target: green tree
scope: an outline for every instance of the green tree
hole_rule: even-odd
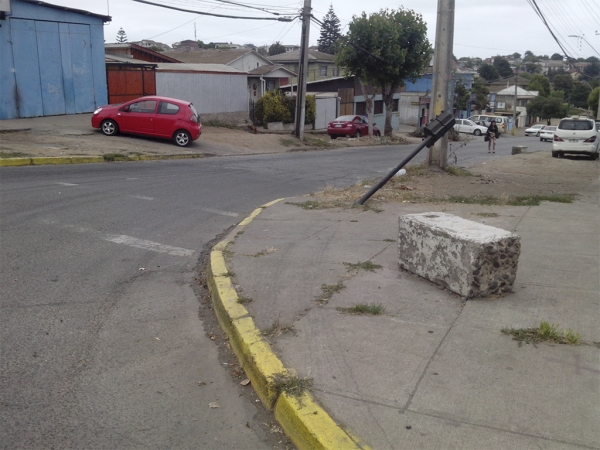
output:
[[[525,62],[536,62],[539,60],[534,53],[528,50],[524,53],[523,60]]]
[[[563,60],[563,56],[561,54],[555,53],[549,58],[552,60],[561,61]]]
[[[470,92],[466,88],[462,81],[463,80],[458,80],[455,87],[454,92],[455,97],[454,100],[454,108],[459,111],[466,110],[470,97]]]
[[[555,90],[561,90],[565,93],[565,97],[569,99],[573,86],[573,80],[571,76],[567,74],[556,74],[553,78],[553,86]]]
[[[538,96],[527,104],[526,108],[527,110],[527,114],[532,116],[541,118],[548,121],[552,118],[561,118],[567,115],[568,108],[559,98],[553,97],[542,97]]]
[[[521,58],[521,54],[517,52],[513,53],[512,56],[513,58],[517,59]]]
[[[357,76],[366,83],[380,90],[386,107],[384,134],[390,137],[392,133],[393,94],[404,85],[406,79],[414,82],[423,72],[430,62],[432,50],[427,37],[427,27],[421,16],[413,11],[401,8],[397,10],[383,9],[368,16],[363,12],[361,16],[354,16],[348,30],[347,39],[340,42],[340,50],[337,56],[337,64],[346,70],[346,73]]]
[[[323,19],[323,26],[321,27],[320,36],[318,40],[318,50],[325,53],[334,54],[335,52],[335,44],[339,37],[341,28],[339,19],[336,15],[331,4],[329,10]]]
[[[277,41],[270,46],[269,45],[268,54],[270,56],[272,56],[284,53],[286,52],[285,47],[278,41]]]
[[[512,76],[513,72],[507,59],[506,59],[497,55],[494,59],[493,65],[499,73],[500,77],[504,78]]]
[[[527,90],[532,91],[538,91],[540,96],[544,97],[548,97],[550,93],[550,83],[547,77],[540,74],[536,74],[531,77],[528,84]]]
[[[493,81],[499,79],[500,76],[497,69],[493,66],[486,63],[485,63],[480,66],[480,67],[478,71],[479,75],[487,81]]]
[[[595,59],[590,61],[591,58],[588,58],[587,62],[591,63],[583,69],[583,71],[584,75],[590,79],[592,79],[600,75],[600,64],[597,59],[598,58],[591,57]]]
[[[126,32],[122,29],[121,27],[117,33],[116,40],[117,43],[126,43],[128,39],[127,38]]]
[[[574,81],[573,87],[570,98],[570,103],[579,108],[588,108],[588,99],[591,92],[591,88],[587,85],[577,81]]]
[[[474,96],[473,105],[479,113],[488,106],[488,98],[489,90],[485,82],[482,78],[476,78],[472,87],[471,92]]]
[[[595,87],[597,88],[593,89],[588,97],[588,103],[591,110],[595,118],[598,120],[598,116],[597,115],[599,103],[600,95],[600,87]]]
[[[267,56],[268,54],[268,48],[265,46],[260,46],[257,51],[257,53],[263,56]]]

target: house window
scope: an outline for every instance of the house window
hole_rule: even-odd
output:
[[[332,76],[334,77],[338,77],[339,75],[339,68],[335,67],[333,67],[332,70]]]
[[[383,114],[383,101],[381,100],[376,100],[374,103],[374,115]]]
[[[276,84],[275,80],[266,80],[266,89],[267,91],[271,91],[275,90],[276,86]]]
[[[366,113],[366,102],[362,101],[364,102],[356,102],[356,109],[355,114],[358,115],[364,116]]]
[[[320,66],[319,67],[319,76],[322,77],[327,77],[328,67],[327,65],[322,65]]]
[[[393,112],[398,112],[399,110],[399,99],[393,99],[392,113]]]

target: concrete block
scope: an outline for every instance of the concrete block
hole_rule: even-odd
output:
[[[514,146],[513,145],[511,154],[514,155],[516,154],[527,153],[528,146]]]
[[[513,233],[497,228],[444,213],[432,212],[399,216],[398,253],[400,267],[417,274],[466,298],[482,297],[511,291],[517,272],[518,259],[520,252],[520,237]]]

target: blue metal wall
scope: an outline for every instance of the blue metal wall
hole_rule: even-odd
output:
[[[6,20],[0,22],[0,119],[5,119],[91,112],[98,106],[107,104],[107,92],[104,50],[103,19],[99,17],[87,16],[76,12],[59,10],[39,5],[12,0],[11,4],[12,10]]]

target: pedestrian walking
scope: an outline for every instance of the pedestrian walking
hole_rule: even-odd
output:
[[[499,133],[497,123],[493,120],[492,120],[487,130],[488,149],[488,153],[495,153],[495,144],[496,140],[499,136]]]

